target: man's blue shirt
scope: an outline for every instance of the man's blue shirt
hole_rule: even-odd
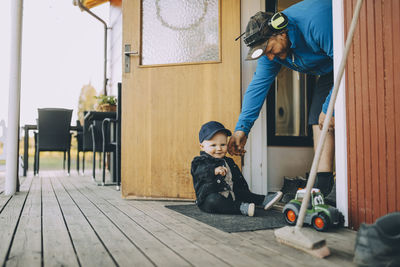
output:
[[[332,21],[332,0],[305,0],[282,11],[289,19],[288,30],[288,36],[291,43],[290,51],[286,59],[282,60],[277,56],[271,61],[264,55],[258,61],[256,71],[251,82],[248,87],[245,94],[242,106],[242,110],[235,131],[243,131],[248,134],[255,121],[258,117],[262,106],[272,84],[282,65],[299,72],[316,75],[322,75],[332,72],[333,68],[333,44]],[[330,97],[330,93],[323,106],[324,113],[326,113]]]

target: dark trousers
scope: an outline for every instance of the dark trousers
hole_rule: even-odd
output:
[[[235,201],[233,200],[231,195],[229,194],[228,198],[226,198],[222,195],[218,193],[213,193],[208,195],[204,201],[199,207],[202,211],[210,213],[231,214],[240,214],[240,206],[242,202],[249,203],[253,203],[257,205],[261,205],[265,197],[264,195],[260,195],[252,193],[248,191],[240,191],[235,193]]]
[[[319,116],[322,110],[322,107],[329,93],[333,86],[333,72],[327,74],[319,76],[316,83],[316,87],[314,88],[313,93],[311,104],[309,112],[308,124],[311,125],[318,125]]]

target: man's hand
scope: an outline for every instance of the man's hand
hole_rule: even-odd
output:
[[[235,131],[231,137],[228,143],[228,152],[232,155],[243,156],[246,152],[244,149],[244,147],[247,141],[247,137],[244,131]]]
[[[219,175],[224,176],[227,174],[227,168],[223,166],[218,166],[220,167],[215,168],[215,175]]]
[[[319,128],[322,130],[326,115],[324,112],[321,112],[319,118]],[[329,124],[328,131],[334,131],[335,125],[335,118],[332,116]]]

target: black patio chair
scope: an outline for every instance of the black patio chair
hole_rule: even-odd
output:
[[[36,176],[39,172],[40,154],[41,151],[61,152],[67,153],[68,159],[68,176],[70,173],[70,155],[71,139],[70,126],[72,114],[73,110],[68,109],[52,108],[45,108],[43,109],[38,109],[38,118],[37,122],[38,126],[38,130],[35,134],[35,166],[34,173]]]
[[[105,182],[105,168],[106,152],[114,152],[114,166],[113,164],[114,175],[113,180],[114,180],[118,191],[120,186],[121,160],[121,123],[122,103],[121,95],[122,87],[121,83],[118,83],[117,108],[117,113],[115,119],[108,118],[104,119],[102,123],[103,145],[103,150],[102,148],[103,156],[103,162],[102,185],[106,185]],[[113,127],[110,126],[113,125]]]
[[[84,121],[82,135],[82,150],[83,154],[82,167],[82,171],[85,172],[85,152],[93,152],[93,163],[92,178],[95,179],[95,169],[96,153],[101,153],[102,151],[102,138],[101,121],[90,121],[85,118]],[[84,118],[88,112],[89,111],[84,111]],[[100,155],[99,163],[101,166],[101,154]]]
[[[76,134],[74,137],[76,138],[77,148],[77,152],[76,165],[78,174],[79,174],[80,168],[80,152],[83,152],[84,154],[83,145],[83,127],[81,124],[80,120],[77,120],[76,123],[77,129]],[[84,166],[83,167],[84,169]]]

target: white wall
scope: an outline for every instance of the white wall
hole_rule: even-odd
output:
[[[244,157],[243,174],[247,181],[252,192],[262,194],[267,194],[267,166],[265,163],[267,159],[266,140],[266,120],[262,120],[258,119],[255,123],[249,136],[245,149],[248,151]],[[248,49],[241,38],[241,57],[242,79],[242,95],[243,95],[249,84],[256,69],[257,63],[256,61],[245,61],[244,59],[247,54]],[[247,0],[245,1],[241,1],[241,32],[244,32],[248,21],[252,15],[261,10],[265,10],[265,0]],[[265,104],[262,109],[261,116],[266,113]]]
[[[121,7],[110,6],[110,18],[109,23],[110,29],[108,33],[109,34],[108,51],[108,79],[109,77],[108,85],[109,91],[111,95],[117,95],[117,90],[118,82],[122,82],[122,11]]]

